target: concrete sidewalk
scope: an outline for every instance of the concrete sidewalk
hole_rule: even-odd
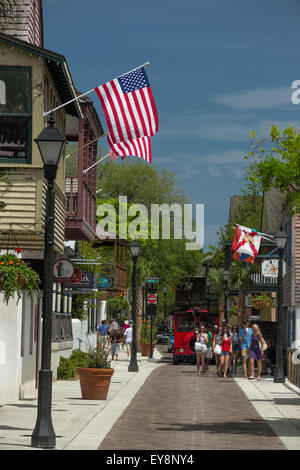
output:
[[[273,383],[273,377],[268,377],[264,376],[260,381],[255,380],[251,381],[242,377],[236,377],[235,380],[259,414],[268,424],[274,432],[281,440],[287,450],[300,450],[300,389],[296,387],[287,380],[285,384]]]
[[[113,425],[130,403],[137,392],[154,369],[162,365],[160,361],[161,355],[155,347],[152,361],[138,354],[138,372],[128,372],[128,362],[125,350],[120,350],[119,361],[112,361],[112,366],[115,370],[111,383],[107,399],[102,401],[88,400],[82,400],[79,380],[58,380],[53,382],[52,401],[52,418],[53,426],[56,436],[56,450],[96,450]],[[37,399],[27,399],[19,401],[15,404],[0,407],[0,450],[35,450],[31,445],[31,436],[36,423],[37,411]]]

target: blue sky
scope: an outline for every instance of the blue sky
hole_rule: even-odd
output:
[[[299,22],[300,4],[298,0],[155,0],[148,2],[141,0],[116,0],[112,2],[97,0],[43,0],[45,47],[66,56],[75,86],[83,93],[149,60],[151,65],[146,69],[154,95],[160,120],[160,132],[152,138],[153,164],[164,167],[175,174],[179,185],[194,204],[205,204],[205,248],[216,242],[216,230],[228,220],[230,194],[239,194],[244,184],[245,166],[243,155],[249,151],[252,128],[261,137],[267,136],[271,125],[276,123],[281,129],[291,123],[298,127],[300,107],[291,103],[291,83],[299,78],[300,33]],[[90,97],[95,103],[106,131],[107,124],[94,92]]]

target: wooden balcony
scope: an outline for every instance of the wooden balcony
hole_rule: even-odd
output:
[[[114,277],[114,287],[107,294],[108,297],[112,295],[119,294],[127,289],[127,272],[128,250],[127,248],[128,244],[127,240],[119,239],[117,238],[113,240],[108,239],[104,240],[97,239],[93,244],[93,248],[99,248],[108,246],[113,248],[113,263],[104,263],[100,265],[100,269],[104,272],[108,273]]]
[[[80,98],[80,104],[84,117],[80,119],[72,117],[67,122],[67,140],[70,142],[78,142],[78,170],[77,175],[70,176],[66,175],[66,183],[65,190],[67,198],[67,203],[65,221],[65,238],[68,240],[84,240],[93,241],[96,237],[96,188],[97,166],[95,166],[85,173],[84,171],[92,166],[97,160],[97,138],[103,135],[103,130],[92,101],[88,97]]]

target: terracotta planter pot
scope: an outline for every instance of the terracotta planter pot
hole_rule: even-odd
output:
[[[141,353],[143,357],[145,357],[149,356],[150,352],[150,343],[139,343]],[[152,343],[152,352],[153,352],[155,347],[155,343]]]
[[[79,376],[82,396],[83,399],[94,400],[106,400],[112,376],[114,372],[114,369],[106,369],[86,368],[78,367],[77,370]]]

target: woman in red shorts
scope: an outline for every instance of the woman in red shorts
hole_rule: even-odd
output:
[[[221,375],[222,370],[224,374],[224,378],[227,378],[227,372],[229,365],[230,354],[232,351],[232,345],[231,338],[229,330],[227,326],[224,326],[222,330],[222,334],[219,343],[222,347],[222,351],[220,355],[220,367],[218,375],[221,376]]]

